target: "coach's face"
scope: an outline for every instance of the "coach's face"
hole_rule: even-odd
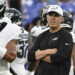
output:
[[[48,24],[50,28],[55,28],[59,26],[60,26],[61,22],[63,21],[63,17],[58,14],[55,12],[51,12],[49,13],[48,13],[46,17]]]

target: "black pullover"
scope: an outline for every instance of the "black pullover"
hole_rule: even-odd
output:
[[[72,38],[71,34],[66,31],[66,30],[62,28],[62,29],[55,33],[50,33],[50,31],[49,30],[40,35],[37,39],[32,49],[29,51],[28,56],[28,60],[31,62],[35,62],[36,61],[35,54],[36,50],[38,49],[43,50],[48,49],[57,48],[57,53],[52,55],[50,55],[52,63],[49,63],[42,60],[40,60],[39,65],[35,73],[35,75],[69,75],[70,68],[71,64],[71,56],[73,44]]]

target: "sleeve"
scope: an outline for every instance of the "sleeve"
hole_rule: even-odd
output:
[[[70,34],[68,35],[66,35],[61,38],[59,42],[57,50],[58,50],[56,54],[52,55],[51,56],[51,61],[54,63],[60,63],[65,62],[65,60],[69,59],[71,55],[72,51],[73,44],[72,37]]]
[[[39,50],[39,43],[40,45],[39,38],[37,38],[37,39],[34,44],[34,45],[31,49],[30,51],[29,49],[28,56],[28,61],[33,62],[37,61],[36,60],[35,56],[35,52],[36,52],[38,48]]]
[[[12,34],[15,34],[11,37],[13,37],[13,39],[18,40],[20,39],[20,36],[22,32],[21,27],[17,26],[19,25],[13,24],[12,23],[12,27],[11,31],[12,29]]]

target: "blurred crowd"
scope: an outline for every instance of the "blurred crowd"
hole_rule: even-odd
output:
[[[22,24],[26,30],[30,31],[33,26],[36,25],[37,25],[38,21],[39,21],[39,17],[41,9],[45,7],[46,5],[53,4],[57,4],[61,6],[63,10],[66,10],[72,13],[73,17],[75,13],[75,8],[74,10],[75,6],[75,0],[6,0],[7,2],[7,9],[11,7],[11,8],[15,8],[19,10],[20,12],[21,10],[22,16]]]

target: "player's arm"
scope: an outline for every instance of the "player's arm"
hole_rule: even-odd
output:
[[[7,49],[7,51],[3,58],[5,60],[9,62],[11,62],[16,58],[17,52],[17,42],[19,41],[15,40],[13,40],[9,42],[6,47]]]
[[[39,60],[51,54],[55,54],[57,51],[57,49],[56,48],[52,49],[40,50],[38,49],[35,53],[36,60]]]

